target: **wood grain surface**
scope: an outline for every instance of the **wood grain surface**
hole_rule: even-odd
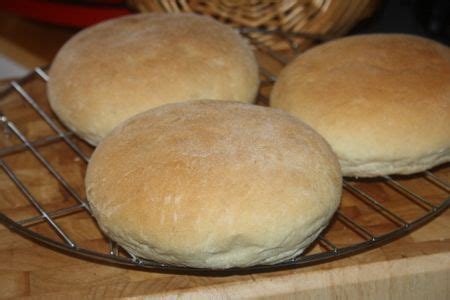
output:
[[[273,272],[222,276],[216,274],[208,275],[178,274],[140,270],[87,260],[54,250],[19,235],[0,225],[0,298],[110,298],[114,297],[159,298],[163,297],[204,298],[247,298],[298,297],[309,299],[448,299],[450,294],[450,210],[406,236],[375,249],[341,259],[316,265]],[[57,49],[76,31],[32,22],[0,13],[0,51],[11,56],[10,49],[23,49],[18,52],[11,51],[14,59],[31,68],[50,62]],[[47,212],[78,204],[72,195],[55,180],[30,151],[18,151],[8,154],[0,152],[2,161],[9,166]],[[350,183],[379,200],[381,204],[409,223],[427,212],[427,206],[411,200],[382,181],[361,180]],[[56,134],[15,91],[1,101],[0,110],[31,141]],[[84,197],[83,179],[86,165],[63,141],[37,147],[42,154],[80,195]],[[80,211],[54,220],[80,247],[106,252],[108,247],[94,220],[85,211]],[[340,211],[351,220],[362,225],[374,235],[379,236],[398,228],[395,222],[348,192],[344,192]],[[4,172],[0,170],[0,212],[17,221],[39,215],[29,202]],[[396,178],[403,184],[432,203],[437,205],[450,194],[421,176]],[[351,228],[341,219],[335,218],[325,237],[335,245],[343,247],[364,241],[367,237]],[[36,78],[23,85],[28,93],[42,105],[47,113],[58,123],[46,102],[45,83]],[[0,149],[19,149],[22,144],[10,130],[2,129],[0,136]],[[39,222],[28,226],[32,230],[56,240],[62,240],[47,223]],[[266,55],[259,53],[258,58],[265,68],[277,73],[282,66]],[[433,173],[450,183],[450,166],[435,169]],[[306,254],[327,251],[323,244],[315,243]],[[93,148],[74,138],[81,149],[89,154]],[[262,93],[267,95],[270,83],[262,86]],[[51,41],[41,45],[41,39]],[[260,97],[259,102],[264,103],[266,98]]]

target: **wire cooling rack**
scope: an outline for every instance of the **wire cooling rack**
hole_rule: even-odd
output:
[[[0,178],[0,222],[12,230],[31,239],[73,255],[110,263],[162,271],[190,272],[194,271],[209,272],[213,270],[187,268],[163,264],[139,258],[127,252],[101,233],[92,216],[84,195],[83,179],[86,166],[93,149],[78,138],[61,124],[49,108],[46,97],[46,84],[48,77],[44,69],[38,68],[25,78],[11,82],[10,86],[0,94],[0,121],[3,127],[0,137],[0,167],[3,171]],[[266,271],[315,264],[361,252],[387,243],[423,225],[447,209],[450,203],[450,165],[446,164],[435,169],[411,176],[388,176],[372,179],[345,179],[342,203],[329,226],[303,254],[291,260],[272,266],[262,265],[240,269],[229,269],[224,272],[245,272]],[[275,52],[260,44],[255,43],[262,78],[261,91],[258,97],[259,104],[267,104],[267,97],[280,69],[303,49],[295,41],[283,36],[291,47],[289,51]],[[244,35],[252,34],[243,30]]]

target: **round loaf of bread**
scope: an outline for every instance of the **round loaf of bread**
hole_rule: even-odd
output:
[[[168,103],[206,98],[220,100],[224,99],[245,102],[253,102],[259,85],[258,68],[253,53],[247,41],[231,28],[209,17],[191,14],[181,14],[150,13],[122,17],[104,22],[84,30],[77,34],[63,46],[52,63],[49,73],[48,94],[50,105],[57,115],[71,130],[91,144],[95,145],[120,122],[136,114],[151,108]]]
[[[339,159],[344,175],[351,176],[371,177],[392,174],[409,174],[422,171],[450,160],[450,49],[436,42],[420,37],[397,34],[375,34],[348,37],[329,42],[309,50],[297,58],[282,71],[271,94],[270,105],[285,110],[298,117],[317,131],[329,142]]]
[[[86,178],[86,193],[95,217],[103,231],[127,250],[137,256],[169,264],[206,268],[220,269],[281,262],[300,254],[328,224],[340,201],[342,179],[337,159],[324,139],[299,120],[280,110],[236,102],[222,101],[193,101],[165,105],[137,115],[114,129],[97,147],[88,166]]]

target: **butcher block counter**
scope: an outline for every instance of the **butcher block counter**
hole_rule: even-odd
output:
[[[192,274],[149,271],[88,260],[66,254],[49,248],[19,235],[0,224],[0,298],[81,298],[159,297],[222,298],[281,298],[296,297],[302,299],[450,299],[450,211],[447,210],[431,222],[401,238],[377,248],[355,255],[319,264],[270,272],[243,274]],[[28,21],[0,12],[0,53],[29,69],[50,63],[56,52],[67,39],[74,34],[75,30]],[[15,186],[2,177],[0,181],[0,209],[15,217],[30,208],[17,207],[11,195],[17,192]],[[81,216],[66,220],[65,228],[88,227]],[[26,159],[20,161],[11,159],[8,164],[24,170],[32,169],[31,162]],[[46,186],[40,186],[38,178],[34,186],[41,196],[49,196],[54,192]],[[450,166],[437,171],[440,177],[450,182]],[[433,189],[420,191],[430,197],[444,197]],[[357,218],[359,213],[348,206],[345,211]],[[83,177],[82,173],[73,173],[74,180]]]

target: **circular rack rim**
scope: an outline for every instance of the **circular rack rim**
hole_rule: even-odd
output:
[[[20,224],[14,221],[0,211],[0,222],[8,228],[25,237],[38,242],[56,250],[61,250],[66,253],[100,262],[124,266],[133,267],[155,271],[181,273],[224,274],[242,274],[258,272],[266,272],[317,264],[356,254],[388,243],[398,238],[402,237],[433,219],[446,210],[450,205],[450,197],[442,200],[439,205],[432,205],[432,208],[425,214],[411,222],[404,222],[401,226],[394,230],[382,235],[372,237],[362,242],[339,248],[331,244],[328,251],[312,254],[300,255],[290,260],[280,263],[272,265],[258,265],[240,268],[218,269],[196,268],[164,264],[139,258],[133,255],[128,253],[130,257],[120,256],[112,252],[107,254],[72,245],[55,240],[35,232]],[[37,75],[46,81],[46,74],[42,69],[38,68],[37,69],[18,81],[12,82],[19,86],[33,79]],[[13,84],[0,93],[0,102],[12,92],[17,91]],[[349,187],[348,181],[344,180],[344,188]],[[444,182],[446,189],[448,189],[448,184]],[[88,211],[88,207],[83,207]],[[1,157],[0,161],[3,164]]]
[[[71,247],[68,245],[48,238],[40,234],[33,232],[25,227],[13,221],[2,213],[0,213],[0,222],[10,229],[23,236],[40,242],[56,250],[63,250],[71,254],[94,260],[101,262],[118,264],[123,266],[136,267],[157,271],[168,271],[185,273],[248,273],[266,271],[275,271],[290,268],[305,266],[329,261],[347,256],[356,254],[388,243],[396,239],[404,236],[408,233],[420,227],[446,210],[450,204],[450,197],[430,213],[396,230],[384,235],[360,243],[345,247],[316,254],[312,254],[303,256],[301,255],[291,260],[273,265],[259,265],[240,268],[218,269],[196,268],[163,264],[147,260],[140,259],[135,257],[129,258],[106,254],[79,247]]]

